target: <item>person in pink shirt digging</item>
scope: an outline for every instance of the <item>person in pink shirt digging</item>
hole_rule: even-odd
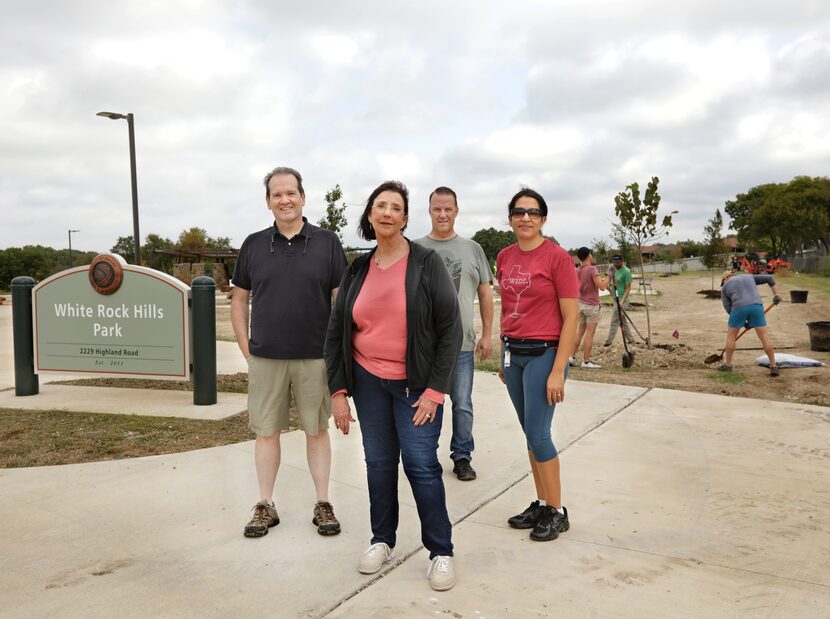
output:
[[[575,356],[571,356],[569,363],[572,367],[579,367],[589,369],[600,369],[600,365],[590,360],[595,332],[600,319],[600,309],[599,290],[606,290],[609,285],[609,277],[601,276],[593,262],[593,256],[591,250],[587,247],[580,247],[577,252],[577,256],[582,263],[576,271],[580,286],[579,299],[579,323],[577,337],[576,350],[583,344],[583,359],[580,367]]]

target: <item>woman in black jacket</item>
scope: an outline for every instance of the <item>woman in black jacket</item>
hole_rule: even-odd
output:
[[[434,590],[450,589],[455,583],[451,526],[447,513],[441,466],[437,454],[443,411],[443,399],[448,390],[463,336],[455,288],[441,258],[433,251],[412,243],[402,235],[408,221],[408,190],[398,181],[387,181],[375,189],[369,198],[360,221],[360,235],[367,240],[377,240],[377,246],[368,254],[357,258],[343,275],[331,317],[324,349],[336,428],[347,434],[352,417],[346,395],[353,397],[361,427],[368,480],[372,539],[357,568],[363,573],[375,573],[384,567],[395,545],[398,520],[398,462],[401,458],[420,516],[423,545],[429,550],[431,563],[427,575]]]

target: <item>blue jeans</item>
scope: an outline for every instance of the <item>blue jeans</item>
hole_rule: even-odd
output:
[[[527,450],[532,452],[536,462],[546,462],[556,457],[558,453],[552,441],[551,426],[556,404],[549,405],[547,401],[546,384],[558,350],[550,347],[542,356],[523,356],[511,354],[510,367],[504,367],[504,350],[502,350],[502,368],[508,392],[517,414],[521,426],[526,436]],[[567,366],[564,374],[567,379]]]
[[[451,527],[446,506],[445,490],[442,477],[443,471],[437,456],[438,443],[443,415],[443,406],[437,406],[435,420],[420,426],[412,425],[416,409],[412,407],[424,391],[407,389],[407,381],[381,379],[354,363],[353,397],[361,430],[367,471],[372,537],[371,544],[383,542],[394,548],[399,517],[398,490],[398,463],[400,458],[412,490],[421,524],[421,537],[424,547],[430,551],[430,560],[437,555],[452,556]]]
[[[472,433],[473,425],[473,414],[472,397],[474,366],[474,351],[461,351],[458,357],[449,394],[452,400],[452,419],[453,429],[450,447],[451,452],[450,456],[453,461],[463,460],[471,461],[471,453],[474,449],[474,441]]]

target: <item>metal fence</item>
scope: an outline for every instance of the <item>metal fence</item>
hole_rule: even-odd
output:
[[[707,270],[702,261],[699,257],[682,258],[671,264],[664,262],[645,262],[644,267],[645,273],[666,273],[670,272],[679,273],[685,271],[703,271]],[[626,264],[633,271],[639,272],[639,264],[636,262]],[[609,265],[597,265],[601,272],[605,271]],[[724,270],[726,267],[726,257],[724,257]]]
[[[797,256],[790,259],[793,265],[793,270],[803,273],[809,273],[814,274],[819,272],[826,273],[830,273],[830,256],[807,255],[809,256]]]

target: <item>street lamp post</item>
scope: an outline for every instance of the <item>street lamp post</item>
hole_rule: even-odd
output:
[[[71,238],[72,240],[72,233],[76,233],[81,231],[79,230],[68,229],[69,245],[69,267],[71,268],[73,264],[72,249]]]
[[[136,160],[135,151],[134,118],[133,113],[123,114],[108,112],[100,112],[96,115],[115,120],[122,119],[126,119],[128,124],[129,142],[131,173],[132,199],[135,264],[141,266],[140,245],[139,224],[137,190]]]

